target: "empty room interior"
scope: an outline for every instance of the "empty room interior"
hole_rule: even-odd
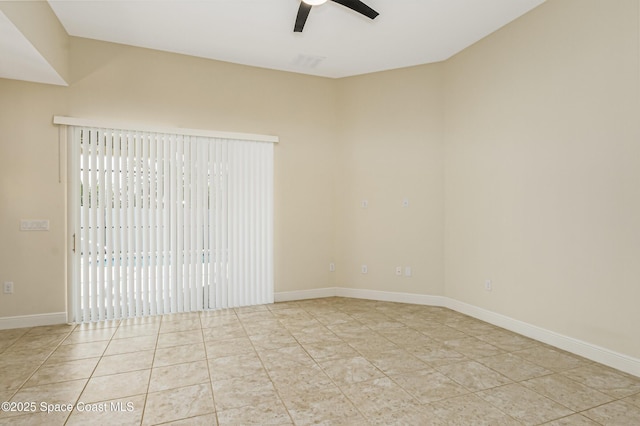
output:
[[[412,29],[426,18],[406,15],[406,26],[393,8],[444,7],[443,2],[364,1],[381,15],[361,17],[348,1],[315,5],[287,0],[266,2],[242,1],[245,10],[279,9],[250,19],[257,27],[210,39],[220,56],[210,57],[199,46],[180,51],[167,36],[165,49],[145,44],[137,29],[165,26],[168,34],[216,34],[183,22],[174,26],[126,13],[145,5],[218,10],[221,21],[232,21],[231,2],[130,2],[0,1],[0,284],[0,424],[195,424],[620,425],[640,425],[640,2],[636,0],[526,0],[529,6],[463,44]],[[400,51],[438,50],[442,44],[455,47],[434,59],[390,66]],[[264,162],[220,159],[248,151],[234,143],[268,148]],[[78,29],[101,31],[115,15],[128,27],[104,40]],[[367,43],[366,36],[394,40],[385,28],[403,29],[411,44]],[[481,18],[461,0],[449,4],[461,23]],[[104,195],[128,189],[145,194],[141,206]],[[262,48],[269,32],[281,33],[282,47]],[[321,47],[342,48],[343,70]],[[292,32],[295,18],[310,9],[303,32]],[[232,47],[255,43],[246,62]],[[489,7],[509,9],[515,2],[492,0]],[[299,56],[277,64],[286,47]],[[166,170],[167,180],[178,170],[177,181],[154,184]],[[185,163],[171,169],[175,148]],[[124,225],[139,214],[147,218],[137,225]],[[105,4],[112,15],[90,13]],[[125,258],[135,244],[145,251]],[[247,167],[234,178],[233,167]],[[251,40],[250,32],[266,32]]]

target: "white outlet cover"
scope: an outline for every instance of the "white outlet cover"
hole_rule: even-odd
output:
[[[410,266],[406,266],[405,269],[405,276],[407,277],[411,277],[412,275],[412,268]]]
[[[362,200],[361,205],[362,208],[364,209],[368,208],[368,200]]]
[[[400,276],[402,276],[402,268],[401,266],[397,266],[395,270],[395,275]]]
[[[367,265],[362,265],[361,270],[361,271],[363,274],[367,274],[368,273],[368,269]]]
[[[402,201],[402,206],[406,208],[407,207],[409,207],[409,200],[408,198],[404,198]]]

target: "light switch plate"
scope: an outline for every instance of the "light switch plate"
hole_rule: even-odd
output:
[[[20,231],[49,231],[49,220],[20,220]]]

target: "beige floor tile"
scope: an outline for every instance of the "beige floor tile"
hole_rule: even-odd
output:
[[[410,373],[391,375],[390,378],[412,395],[419,401],[424,404],[434,402],[440,400],[463,395],[470,392],[465,388],[439,372],[431,369],[415,371]]]
[[[368,355],[368,360],[379,369],[386,374],[396,374],[425,369],[430,367],[427,364],[403,349],[394,349],[396,350],[386,351]]]
[[[260,351],[258,354],[267,370],[274,369],[305,367],[310,367],[316,364],[315,362],[302,347],[298,346],[294,347],[285,347],[274,350]]]
[[[468,317],[461,319],[457,319],[447,320],[445,323],[449,326],[457,329],[462,331],[466,334],[473,336],[477,336],[492,333],[500,330],[500,328],[477,319]]]
[[[496,371],[512,380],[517,382],[545,375],[552,374],[553,372],[531,362],[512,354],[508,353],[490,357],[477,359],[478,362]]]
[[[200,415],[173,421],[162,423],[162,426],[218,426],[217,418],[215,413],[210,414]]]
[[[402,425],[411,426],[415,425],[426,426],[448,426],[446,422],[433,413],[433,408],[429,405],[412,405],[414,406],[409,406],[400,411],[386,412],[377,417],[367,421],[367,425],[377,425],[381,426],[396,425]]]
[[[155,350],[158,336],[157,334],[155,335],[149,335],[137,337],[125,338],[111,340],[105,352],[105,355],[114,355],[142,351]]]
[[[211,311],[203,312],[200,317],[201,326],[203,329],[212,328],[218,328],[227,325],[239,325],[241,324],[235,313],[231,310],[219,310],[217,311]]]
[[[247,337],[246,331],[240,323],[241,322],[237,322],[232,324],[225,324],[210,328],[203,328],[202,332],[205,341],[215,341],[231,339],[238,338],[243,338]]]
[[[34,335],[27,334],[16,341],[11,348],[13,351],[22,349],[31,350],[43,348],[47,348],[54,349],[67,338],[67,334],[52,334],[48,335],[44,334]]]
[[[203,341],[202,331],[199,329],[197,330],[188,330],[184,331],[159,334],[157,342],[157,348],[166,348],[190,344],[202,343]]]
[[[291,331],[292,336],[301,344],[307,344],[319,342],[326,343],[340,343],[343,341],[339,337],[332,332],[326,327],[324,325],[318,324],[317,326],[306,328],[302,330],[298,331],[295,330]]]
[[[569,416],[546,423],[545,426],[600,426],[600,424],[595,422],[584,416],[580,414],[574,414]]]
[[[510,379],[490,369],[475,361],[468,361],[459,363],[442,366],[437,368],[440,372],[471,391],[474,392],[499,386],[511,383]]]
[[[205,343],[195,343],[197,344],[192,344],[156,349],[153,361],[153,367],[159,367],[181,363],[201,360],[206,359]]]
[[[130,372],[98,377],[92,377],[89,381],[81,396],[81,401],[88,403],[121,398],[143,394],[147,392],[150,374],[151,370],[139,370]]]
[[[66,362],[74,360],[99,357],[103,355],[109,343],[108,341],[99,341],[97,342],[84,343],[65,345],[59,346],[51,355],[47,360],[47,364]]]
[[[284,406],[280,401],[276,403],[263,403],[251,406],[247,406],[229,409],[217,412],[218,424],[222,426],[253,425],[269,425],[273,426],[280,425],[293,425],[292,420]]]
[[[501,330],[477,336],[477,338],[484,341],[505,351],[510,352],[529,348],[540,345],[540,343],[536,341],[514,333],[504,330]]]
[[[26,336],[45,335],[58,334],[68,334],[76,328],[76,325],[72,324],[57,324],[59,325],[42,326],[34,327],[29,330],[25,335]]]
[[[424,334],[412,328],[405,327],[401,329],[389,329],[379,330],[379,334],[398,346],[403,348],[420,346],[433,343],[433,339],[429,338]]]
[[[623,401],[616,401],[591,409],[582,413],[585,416],[603,425],[612,426],[623,426],[640,425],[640,408]]]
[[[209,367],[209,373],[212,381],[216,381],[242,377],[258,374],[266,374],[266,371],[258,355],[254,352],[251,352],[243,354],[217,358],[208,359]]]
[[[417,347],[407,347],[407,351],[426,363],[434,367],[456,363],[469,360],[468,358],[462,354],[448,347],[442,342],[436,342]]]
[[[194,362],[178,364],[162,367],[153,367],[151,374],[151,378],[149,384],[149,392],[155,392],[179,387],[183,387],[203,383],[208,383],[210,380],[207,362],[204,360]]]
[[[558,372],[581,367],[587,364],[587,362],[581,358],[574,356],[562,351],[553,349],[547,346],[536,346],[534,347],[514,352],[514,354],[531,362],[553,371]]]
[[[277,349],[290,346],[296,346],[300,343],[285,329],[274,332],[250,336],[251,341],[256,350],[260,351]]]
[[[14,341],[26,334],[31,328],[16,328],[14,329],[6,329],[0,330],[0,342],[7,341]]]
[[[326,326],[348,323],[350,321],[354,319],[347,314],[337,311],[333,311],[325,312],[319,311],[321,312],[314,312],[313,315],[316,320],[322,324]]]
[[[410,407],[414,407],[420,405],[418,401],[401,387],[387,377],[384,377],[368,381],[356,383],[351,385],[340,388],[362,415],[369,421],[394,412],[401,412]]]
[[[502,411],[526,425],[537,425],[573,414],[573,412],[565,407],[545,397],[518,384],[511,384],[476,393],[476,395],[488,402]]]
[[[13,396],[12,401],[23,401],[36,402],[37,412],[50,411],[48,406],[57,404],[72,405],[76,403],[81,393],[87,382],[86,378],[81,380],[69,381],[35,386],[27,388],[23,388]],[[20,413],[4,413],[11,417]]]
[[[156,323],[139,324],[125,325],[121,325],[116,331],[113,336],[113,339],[122,339],[138,337],[147,336],[153,336],[157,335],[160,327],[160,322],[154,322]]]
[[[276,389],[281,395],[295,393],[312,393],[318,390],[333,387],[334,383],[332,381],[319,366],[315,365],[311,367],[302,367],[290,369],[275,369],[269,371],[269,375]]]
[[[575,381],[583,384],[615,398],[623,398],[640,392],[640,379],[606,367],[594,364],[563,372],[563,375]]]
[[[370,332],[349,340],[348,342],[356,351],[365,356],[378,353],[384,351],[390,351],[400,349],[395,343],[374,332]]]
[[[318,342],[308,343],[303,345],[304,348],[311,357],[317,362],[345,358],[352,358],[360,355],[354,348],[344,341],[339,342],[331,342],[333,343]]]
[[[55,347],[40,348],[36,349],[26,348],[14,348],[13,346],[6,349],[0,356],[0,368],[17,365],[39,365],[46,361],[55,350]],[[66,360],[62,359],[61,362]]]
[[[105,328],[117,328],[120,324],[122,320],[106,320],[104,321],[78,324],[73,331],[84,331],[97,330]]]
[[[5,366],[0,366],[0,391],[5,392],[18,390],[31,376],[38,368],[38,364],[8,364]]]
[[[283,396],[283,401],[291,416],[296,425],[324,424],[327,425],[364,425],[366,421],[360,414],[353,404],[337,388],[333,387],[321,390],[313,394],[300,394],[288,396]]]
[[[154,360],[154,351],[151,350],[126,353],[117,355],[103,356],[100,360],[94,373],[93,374],[94,377],[103,376],[140,370],[146,370],[151,368]]]
[[[154,425],[213,413],[215,412],[212,394],[210,384],[200,384],[191,386],[150,393],[147,396],[142,424],[145,425]]]
[[[56,364],[44,365],[38,369],[30,379],[25,383],[24,387],[30,387],[44,384],[55,383],[66,381],[82,379],[88,379],[92,374],[97,365],[100,358],[89,358]]]
[[[482,399],[475,395],[466,395],[432,403],[431,405],[431,414],[448,426],[521,426],[521,423],[501,411]]]
[[[119,401],[135,401],[136,413],[72,413],[67,424],[149,424],[204,425],[229,424],[285,424],[378,425],[403,424],[424,426],[530,424],[551,420],[545,425],[640,424],[640,379],[444,308],[334,297],[236,309],[135,318],[70,326],[66,325],[0,331],[0,399],[34,399],[65,403]],[[68,413],[27,415],[0,412],[0,424],[65,425]]]
[[[577,412],[584,410],[612,401],[612,397],[573,381],[559,374],[555,374],[528,380],[521,382],[524,386],[537,392]]]
[[[332,360],[320,362],[319,365],[332,380],[339,386],[344,386],[377,378],[381,378],[385,375],[369,361],[363,357],[355,357],[336,360]]]
[[[216,341],[206,341],[205,344],[207,358],[217,358],[253,352],[255,351],[248,337],[244,337],[240,338],[236,338]]]
[[[461,331],[445,325],[443,324],[436,324],[424,323],[426,324],[414,325],[415,328],[420,331],[428,337],[435,340],[443,342],[449,340],[454,340],[469,337],[469,335]]]
[[[216,410],[219,411],[240,407],[257,405],[266,401],[272,403],[280,399],[271,381],[267,375],[254,375],[218,381],[213,381],[213,388]]]
[[[78,404],[70,416],[65,426],[73,426],[96,425],[104,426],[137,425],[141,423],[145,400],[145,395],[138,395],[124,398],[85,404],[84,403]]]
[[[25,414],[14,417],[0,417],[0,425],[5,426],[44,426],[42,425],[51,426],[63,426],[70,414],[66,412],[46,413],[48,412],[36,412],[38,413]]]
[[[470,359],[474,359],[502,354],[504,351],[479,339],[472,337],[462,338],[464,339],[449,340],[445,341],[445,346],[455,351],[464,355]]]
[[[91,330],[83,329],[77,329],[68,335],[62,343],[64,345],[69,344],[86,343],[99,341],[110,340],[116,332],[116,328],[102,328],[100,329]]]
[[[169,320],[165,319],[172,316],[166,316],[164,317],[160,327],[160,333],[172,333],[186,331],[201,330],[201,325],[199,316],[197,314],[194,316],[191,315],[187,317],[182,319],[177,319]]]
[[[627,398],[625,398],[625,401],[638,407],[640,407],[640,393],[635,394]]]

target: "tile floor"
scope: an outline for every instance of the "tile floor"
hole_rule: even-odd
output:
[[[152,425],[159,424],[204,425],[288,424],[383,425],[640,425],[640,378],[633,377],[444,308],[340,298],[328,298],[211,312],[180,314],[91,324],[54,326],[0,331],[0,401],[11,401],[0,414],[0,424],[23,425]]]

